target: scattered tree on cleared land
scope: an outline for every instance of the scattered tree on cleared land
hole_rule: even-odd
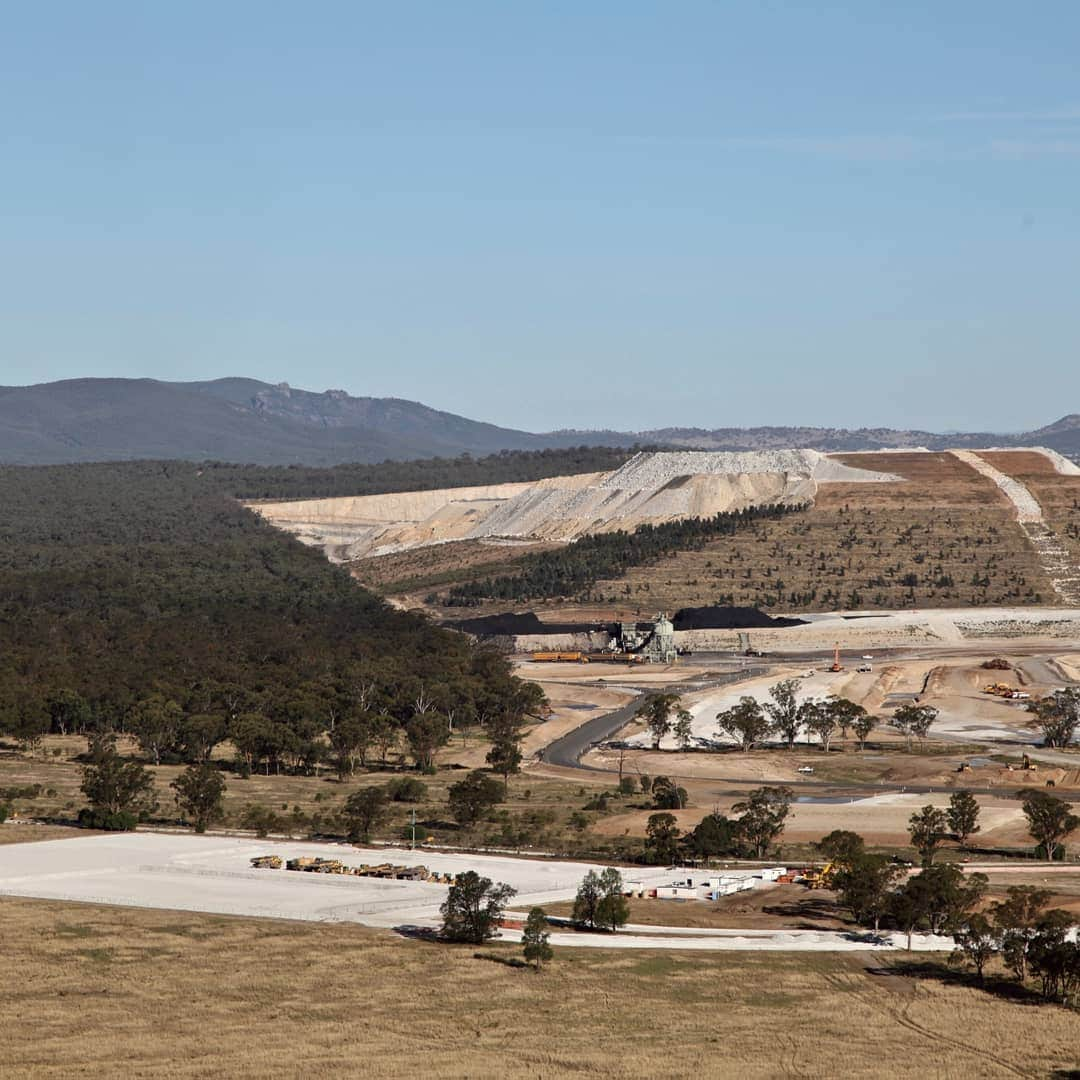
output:
[[[860,925],[872,925],[876,933],[879,928],[881,919],[890,909],[895,885],[904,872],[903,868],[884,855],[863,853],[854,856],[834,875],[833,886],[838,892],[839,902],[851,910],[853,916]]]
[[[764,704],[764,708],[771,720],[771,730],[785,742],[789,750],[793,748],[801,726],[797,693],[800,682],[796,679],[785,679],[772,686],[769,691],[772,700]]]
[[[751,750],[768,736],[770,729],[770,723],[757,700],[750,696],[742,696],[738,704],[716,714],[719,732],[738,742],[745,753]]]
[[[858,741],[860,751],[864,751],[868,737],[879,724],[880,722],[879,718],[868,713],[864,714],[855,718],[852,722],[852,728]]]
[[[598,873],[592,870],[588,871],[579,887],[575,900],[572,917],[577,924],[594,929],[606,929],[612,931],[625,924],[629,916],[629,907],[623,894],[623,884],[621,875],[617,869],[610,867]]]
[[[647,826],[646,850],[652,863],[662,865],[672,865],[677,859],[679,832],[675,816],[666,812],[649,815]]]
[[[950,933],[965,923],[967,915],[979,902],[985,894],[988,884],[986,875],[978,873],[967,875],[951,864],[929,865],[910,878],[891,894],[890,912],[897,924],[907,935],[907,947],[910,952],[913,930],[923,928],[934,934]]]
[[[912,751],[912,738],[925,740],[934,721],[937,717],[939,711],[932,706],[918,705],[912,703],[899,706],[889,724],[895,728],[906,738],[908,752]]]
[[[705,816],[694,829],[683,837],[683,845],[691,856],[706,859],[718,856],[734,854],[738,847],[738,836],[737,823],[716,812]]]
[[[532,907],[523,928],[522,939],[524,959],[534,964],[535,971],[540,972],[543,964],[550,961],[553,956],[553,950],[550,944],[550,935],[547,918],[543,909],[539,907]]]
[[[208,827],[223,817],[223,798],[226,788],[226,783],[219,768],[207,762],[194,764],[185,769],[170,785],[174,789],[176,802],[181,811],[191,820],[197,833],[204,833]]]
[[[826,705],[840,730],[842,738],[846,741],[849,736],[849,729],[855,728],[863,718],[869,715],[864,707],[843,697],[833,696],[828,699]]]
[[[447,941],[481,944],[497,936],[507,902],[516,894],[516,890],[507,884],[495,883],[472,870],[458,875],[440,909],[443,919],[441,935]]]
[[[978,823],[979,811],[979,804],[973,795],[967,791],[957,791],[950,796],[950,804],[946,814],[949,828],[962,847],[966,847],[969,838],[981,829]]]
[[[1000,937],[1000,946],[1005,963],[1022,984],[1027,978],[1030,945],[1037,935],[1039,923],[1053,895],[1051,891],[1039,889],[1033,886],[1013,886],[1008,888],[1006,900],[994,903],[991,908],[991,915]]]
[[[815,704],[810,702],[805,704],[812,704],[812,708],[806,710],[806,726],[808,733],[817,737],[823,752],[828,753],[832,739],[837,729],[837,718],[828,703]]]
[[[736,803],[732,808],[734,812],[740,814],[737,825],[740,838],[754,853],[757,858],[764,857],[771,846],[783,832],[785,822],[789,814],[793,791],[785,786],[765,786],[751,792],[746,800]]]
[[[1041,731],[1046,747],[1061,748],[1067,747],[1073,740],[1080,725],[1080,689],[1073,687],[1057,691],[1040,700],[1028,702],[1027,711],[1034,717],[1029,725]]]
[[[909,817],[909,833],[912,845],[920,855],[924,867],[931,866],[935,852],[945,838],[947,826],[947,816],[945,812],[928,804]]]
[[[862,836],[854,832],[846,830],[834,830],[813,845],[828,860],[839,866],[850,866],[865,853],[865,843]]]
[[[508,783],[510,775],[518,775],[523,757],[521,747],[523,735],[522,728],[522,718],[513,714],[504,714],[488,725],[488,734],[491,741],[491,746],[486,756],[486,761],[496,773],[502,776],[504,794],[508,793]]]
[[[103,740],[92,763],[84,767],[81,788],[89,803],[89,808],[79,812],[80,824],[104,830],[129,830],[135,828],[140,813],[149,813],[156,809],[153,775],[137,761],[120,757],[112,740]]]
[[[645,723],[650,733],[654,750],[659,750],[662,739],[672,732],[673,723],[685,722],[688,726],[692,718],[688,711],[683,707],[681,695],[670,693],[650,695],[636,711],[635,717]]]
[[[387,818],[389,801],[385,789],[379,786],[368,786],[349,795],[345,802],[342,814],[349,839],[353,841],[361,840],[366,842],[375,828],[379,827]]]
[[[503,787],[489,775],[481,770],[475,770],[462,780],[450,786],[448,793],[449,809],[455,820],[465,828],[473,825],[488,813],[491,808],[503,801]]]
[[[1028,823],[1028,830],[1039,846],[1045,849],[1046,857],[1052,859],[1056,857],[1059,846],[1064,850],[1064,840],[1080,826],[1080,816],[1071,813],[1071,804],[1044,791],[1032,790],[1023,793],[1021,797],[1023,811]]]
[[[980,913],[973,913],[968,916],[965,924],[955,931],[953,936],[959,952],[952,955],[961,957],[975,968],[979,983],[984,982],[984,968],[998,951],[1000,938],[997,930],[988,918]]]
[[[688,801],[688,794],[685,788],[680,787],[672,780],[665,776],[657,776],[653,782],[651,791],[656,809],[664,810],[676,810],[685,808]]]

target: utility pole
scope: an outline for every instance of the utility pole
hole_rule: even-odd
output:
[[[414,807],[411,811],[411,850],[415,850],[416,842],[416,812]]]

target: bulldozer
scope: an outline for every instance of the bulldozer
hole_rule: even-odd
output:
[[[827,888],[831,886],[833,876],[837,868],[833,862],[829,862],[819,870],[812,869],[805,872],[802,879],[804,884],[810,889]]]
[[[253,868],[264,869],[281,869],[283,862],[282,857],[275,855],[254,856],[250,861]]]

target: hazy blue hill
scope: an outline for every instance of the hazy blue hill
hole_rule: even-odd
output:
[[[1048,445],[1072,457],[1080,456],[1080,415],[1073,414],[1036,431],[1022,434],[939,434],[919,431],[782,427],[700,429],[671,427],[644,432],[566,431],[536,434],[480,422],[403,399],[354,397],[340,390],[313,392],[241,377],[183,383],[141,379],[78,379],[25,387],[0,387],[0,463],[53,464],[141,459],[213,460],[268,465],[296,464],[317,465],[489,454],[504,450],[540,450],[582,446],[628,446],[639,443],[732,450],[803,447],[840,451],[902,446]]]

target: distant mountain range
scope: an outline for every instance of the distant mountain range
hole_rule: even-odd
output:
[[[1080,456],[1080,414],[1069,415],[1044,428],[1021,434],[940,434],[917,431],[785,427],[701,429],[667,428],[641,432],[565,431],[537,434],[485,424],[402,399],[353,397],[340,390],[313,392],[242,378],[226,378],[204,382],[176,383],[145,379],[77,379],[31,386],[0,388],[0,462],[38,464],[162,458],[266,464],[327,464],[490,453],[505,449],[540,449],[584,445],[627,446],[640,443],[711,449],[742,450],[793,447],[840,451],[905,446],[944,447],[1046,445],[1072,457]]]

